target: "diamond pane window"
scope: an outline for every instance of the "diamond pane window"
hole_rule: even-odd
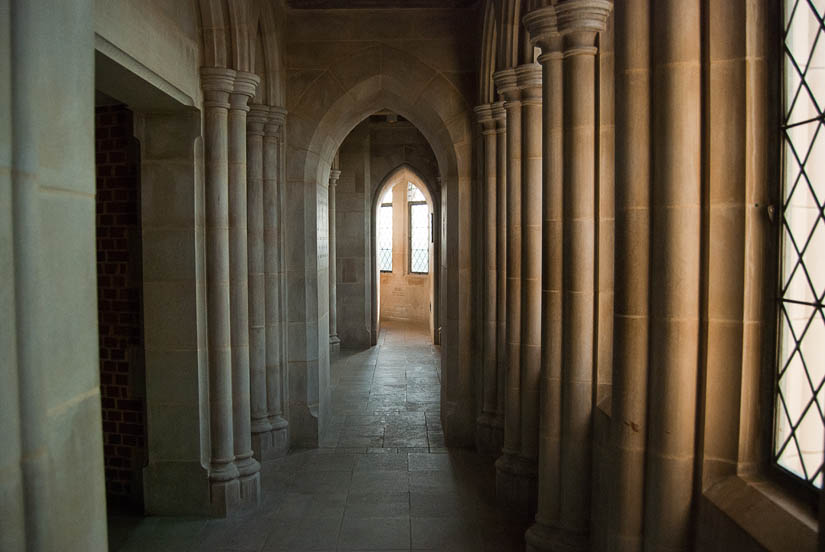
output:
[[[429,209],[426,203],[417,202],[409,204],[410,216],[410,273],[429,273]]]
[[[412,182],[408,182],[407,197],[408,202],[427,202],[425,197],[418,187],[415,186]]]
[[[822,306],[825,295],[825,220],[823,209],[825,198],[825,66],[825,3],[821,0],[787,0],[785,4],[784,55],[783,176],[780,276],[778,366],[775,403],[774,459],[779,466],[815,487],[821,488],[823,481],[822,467],[825,438],[825,317]]]
[[[378,267],[381,272],[392,272],[393,221],[392,190],[390,189],[384,197],[385,202],[379,207],[378,216],[377,241],[378,250],[377,253],[377,259]]]

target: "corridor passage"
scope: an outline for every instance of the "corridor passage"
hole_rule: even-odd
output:
[[[482,458],[468,450],[446,450],[439,419],[440,372],[438,348],[433,346],[426,329],[395,322],[384,322],[377,347],[358,353],[344,351],[334,356],[331,368],[333,413],[321,441],[321,448],[291,452],[286,458],[266,463],[262,470],[263,506],[244,517],[227,520],[147,518],[138,521],[120,517],[110,520],[110,539],[113,550],[166,552],[171,551],[223,552],[228,551],[373,551],[406,550],[500,552],[523,550],[523,536],[529,522],[514,518],[494,504],[495,471],[491,459]]]

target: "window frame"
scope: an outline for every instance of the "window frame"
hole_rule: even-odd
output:
[[[770,403],[769,422],[766,429],[767,476],[793,497],[815,509],[820,501],[820,495],[825,493],[825,483],[821,490],[812,483],[779,464],[779,459],[776,452],[779,398],[779,376],[782,364],[783,303],[789,301],[783,297],[782,289],[785,276],[785,207],[788,137],[786,131],[800,124],[786,121],[786,110],[787,92],[786,70],[795,70],[788,59],[785,12],[786,6],[792,2],[807,3],[807,0],[783,0],[778,5],[777,30],[777,39],[780,43],[776,53],[777,58],[774,63],[777,73],[776,84],[777,92],[775,133],[774,156],[777,169],[773,172],[778,181],[772,218],[774,229],[773,260],[774,274],[772,299],[773,311],[770,346],[774,348],[765,355],[770,361]],[[808,122],[819,120],[822,126],[818,132],[825,132],[825,117],[819,115]],[[817,40],[825,40],[824,34]],[[821,101],[825,106],[825,97]]]
[[[408,252],[408,270],[409,274],[420,275],[429,275],[431,270],[429,256],[430,230],[428,230],[427,241],[428,245],[427,249],[428,255],[426,272],[421,272],[413,270],[412,265],[413,248],[412,243],[413,232],[412,213],[413,206],[425,206],[428,210],[428,225],[430,225],[429,219],[430,217],[429,207],[426,201],[417,200],[419,201],[408,201],[408,210],[407,208],[408,222],[407,226],[408,234],[407,244]]]
[[[391,243],[390,252],[390,270],[381,269],[379,256],[381,249],[378,237],[380,234],[380,227],[376,227],[376,243],[377,246],[376,251],[376,263],[379,269],[379,273],[393,274],[393,244],[394,240],[392,234],[393,230],[392,225],[390,229],[391,234],[390,245]],[[379,219],[380,222],[380,213],[382,208],[387,207],[393,210],[391,219],[394,226],[394,215],[395,215],[392,202],[383,202],[378,205]]]

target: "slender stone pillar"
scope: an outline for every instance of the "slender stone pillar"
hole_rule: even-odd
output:
[[[561,70],[563,104],[561,110],[550,104],[544,118],[551,128],[560,111],[563,115],[561,149],[550,137],[547,170],[549,193],[553,194],[553,177],[557,175],[550,164],[563,149],[562,186],[562,280],[561,371],[560,462],[556,476],[553,450],[547,461],[550,479],[541,492],[550,494],[558,490],[558,503],[551,496],[543,497],[542,512],[528,536],[528,545],[534,550],[588,550],[592,464],[592,446],[595,338],[596,246],[596,186],[595,61],[597,33],[604,29],[612,4],[605,0],[569,0],[540,11],[527,21],[536,37],[544,36],[538,43],[546,50],[542,59],[550,82],[559,78],[554,52],[558,42],[553,26],[553,15],[559,32],[563,37]],[[545,429],[545,438],[552,439],[556,412],[550,405]],[[550,393],[554,388],[554,381],[545,381]],[[556,328],[550,317],[549,332]],[[548,245],[559,243],[548,236]],[[545,377],[553,377],[551,368]]]
[[[526,533],[527,551],[549,550],[554,527],[560,523],[560,496],[561,404],[562,322],[563,216],[563,73],[562,40],[557,28],[555,8],[549,7],[531,12],[525,17],[524,22],[534,45],[542,48],[542,54],[538,59],[542,67],[543,93],[543,161],[542,165],[543,181],[542,211],[543,217],[542,254],[542,324],[541,377],[540,385],[538,489],[536,522]]]
[[[521,396],[520,392],[521,374],[521,203],[521,100],[515,70],[511,68],[494,73],[494,80],[500,93],[504,97],[507,121],[507,185],[506,200],[507,220],[506,271],[507,275],[506,298],[506,345],[505,420],[503,454],[496,462],[496,493],[499,500],[525,514],[529,511],[529,497],[535,473],[534,466],[525,465],[521,458]]]
[[[645,491],[644,550],[687,550],[689,546],[691,501],[694,485],[694,460],[697,371],[699,347],[701,244],[701,100],[702,86],[701,63],[701,2],[697,0],[658,0],[652,3],[652,28],[656,34],[656,46],[653,51],[652,153],[652,228],[650,306],[649,426],[647,440]]]
[[[287,422],[283,411],[285,381],[282,363],[283,359],[282,349],[284,336],[282,324],[283,301],[281,281],[280,229],[279,166],[281,150],[279,140],[281,128],[285,120],[286,110],[271,106],[269,122],[264,126],[263,155],[264,249],[265,295],[266,300],[265,315],[267,395],[267,405],[269,420],[272,427],[272,438],[263,459],[283,456],[288,450]]]
[[[596,186],[597,208],[597,265],[596,332],[594,438],[593,467],[593,495],[599,498],[592,501],[591,514],[591,549],[595,551],[609,550],[607,543],[607,527],[605,521],[609,516],[609,501],[607,497],[612,489],[612,455],[610,447],[611,401],[613,366],[614,300],[615,189],[615,104],[614,17],[608,17],[605,28],[598,36],[598,52],[596,60],[597,84],[597,169]]]
[[[520,456],[524,465],[530,467],[534,480],[538,454],[539,416],[539,389],[541,366],[542,265],[542,71],[541,65],[530,63],[516,67],[517,82],[520,89],[522,109],[522,221],[521,324],[521,441]],[[535,511],[536,490],[534,481],[530,484],[531,511]]]
[[[608,496],[607,538],[612,549],[622,552],[641,552],[643,531],[645,446],[647,429],[648,331],[650,313],[648,301],[650,264],[650,148],[651,144],[650,111],[651,92],[650,69],[650,0],[626,0],[617,4],[615,11],[616,67],[616,167],[615,284],[613,382],[610,445],[613,459],[611,491]]]
[[[507,158],[506,111],[503,101],[491,104],[495,124],[496,140],[496,294],[497,299],[496,310],[496,376],[497,386],[496,406],[493,426],[497,432],[496,442],[497,451],[503,446],[506,367],[506,249],[507,242],[506,233],[506,176]]]
[[[563,66],[564,107],[563,136],[564,161],[563,170],[563,260],[562,409],[560,531],[556,542],[566,542],[571,550],[587,550],[589,546],[589,529],[592,465],[592,436],[594,387],[593,374],[596,344],[594,338],[596,252],[595,141],[595,61],[597,32],[603,29],[612,4],[605,0],[573,0],[556,5],[559,28],[564,37]]]
[[[270,439],[272,427],[268,419],[267,402],[265,309],[264,250],[263,152],[264,125],[268,119],[269,107],[253,104],[247,117],[247,199],[249,306],[249,317],[251,420],[252,446],[255,456],[259,461],[263,459],[263,448]]]
[[[252,73],[237,72],[233,91],[230,95],[230,107],[228,116],[229,208],[229,260],[233,416],[233,432],[235,463],[240,475],[240,491],[242,500],[257,503],[260,497],[260,465],[253,457],[251,438],[249,340],[248,248],[247,235],[247,176],[246,121],[249,100],[253,97],[260,78]]]
[[[337,349],[340,345],[341,341],[337,333],[337,261],[336,238],[336,187],[341,174],[341,170],[331,169],[329,178],[328,201],[329,247],[329,307],[330,343],[331,348]]]
[[[234,462],[233,422],[232,417],[232,371],[230,337],[229,245],[228,178],[228,123],[229,97],[234,88],[235,71],[223,68],[202,68],[201,74],[204,97],[204,142],[205,166],[207,315],[208,319],[209,391],[211,457],[209,471],[213,514],[223,515],[240,501],[238,470]]]
[[[477,421],[477,448],[481,453],[495,455],[500,454],[503,436],[502,427],[497,418],[498,399],[496,319],[498,299],[496,294],[497,280],[497,230],[496,133],[491,104],[484,104],[475,108],[483,134],[484,196],[484,275],[482,397],[481,413]]]

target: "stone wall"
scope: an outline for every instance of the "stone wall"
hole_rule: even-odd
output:
[[[201,63],[199,18],[197,2],[166,0],[124,0],[117,2],[95,2],[93,12],[97,69],[96,87],[109,94],[123,82],[128,81],[130,90],[118,97],[134,108],[143,108],[151,105],[165,94],[184,105],[198,106],[202,97],[199,80],[199,68]],[[126,70],[114,72],[112,63]],[[167,103],[166,109],[174,108],[174,103]]]
[[[371,180],[371,169],[369,155],[369,124],[365,122],[356,127],[343,143],[340,150],[341,176],[337,185],[336,198],[337,300],[337,320],[338,334],[342,341],[342,347],[356,349],[368,348],[371,343],[370,325],[371,299],[370,288],[372,284],[370,252],[371,197],[368,192]]]
[[[422,177],[434,185],[439,174],[436,157],[428,141],[414,125],[407,121],[400,119],[394,123],[388,122],[384,116],[375,116],[370,118],[371,177],[372,193],[376,193],[379,187],[393,171],[403,165],[407,165],[415,169]]]
[[[142,505],[142,468],[146,461],[145,422],[145,375],[142,296],[142,264],[140,215],[139,152],[133,133],[133,114],[123,106],[97,106],[95,114],[96,194],[96,232],[101,395],[103,414],[104,452],[106,487],[110,502],[126,500]]]
[[[94,232],[95,202],[93,85],[94,81],[92,12],[94,3],[87,0],[67,1],[3,2],[0,11],[0,32],[5,46],[0,47],[0,282],[0,306],[5,317],[0,333],[0,550],[107,550],[107,534],[99,384]]]

